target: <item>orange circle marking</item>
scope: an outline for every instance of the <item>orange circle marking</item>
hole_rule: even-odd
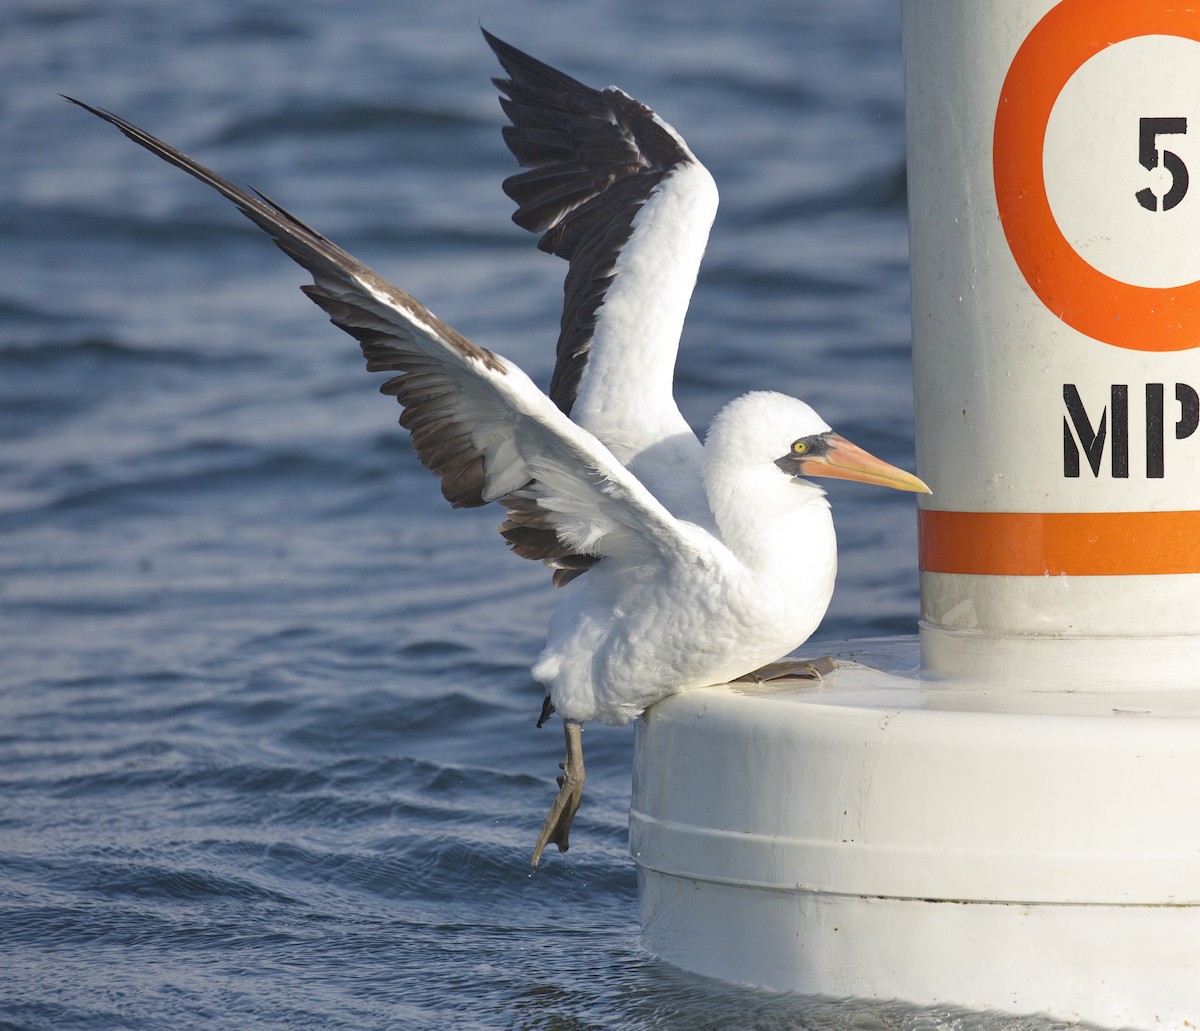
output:
[[[999,212],[1010,249],[1029,286],[1052,313],[1083,334],[1114,346],[1141,351],[1176,351],[1200,346],[1200,281],[1174,287],[1159,288],[1131,285],[1107,276],[1086,262],[1066,239],[1053,216],[1046,191],[1043,156],[1048,122],[1059,93],[1082,64],[1109,46],[1138,36],[1165,35],[1200,41],[1200,7],[1175,0],[1062,0],[1041,19],[1019,48],[1011,64],[1000,95],[994,130],[993,171]]]

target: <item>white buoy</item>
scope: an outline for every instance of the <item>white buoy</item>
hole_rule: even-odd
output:
[[[687,970],[772,989],[1050,1014],[1109,1026],[1182,1029],[1200,1025],[1200,180],[1200,49],[1200,7],[1157,0],[906,0],[904,7],[918,470],[935,491],[921,509],[921,641],[850,643],[840,672],[820,685],[689,691],[655,706],[639,724],[630,845],[639,868],[644,947]]]

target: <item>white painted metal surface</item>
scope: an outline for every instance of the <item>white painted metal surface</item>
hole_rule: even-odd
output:
[[[1127,672],[1146,686],[1191,682],[1200,665],[1200,444],[1200,257],[1200,118],[1200,10],[1164,0],[998,0],[984,4],[947,0],[908,0],[904,14],[918,466],[935,493],[922,503],[922,637],[926,667],[947,674],[985,677],[1009,661],[1012,637],[1055,642],[1038,653],[1063,682],[1091,685],[1120,637],[1139,653]],[[1109,654],[1092,663],[1098,639]]]
[[[639,724],[630,844],[639,868],[644,946],[656,955],[695,972],[779,990],[1050,1014],[1117,1027],[1181,1029],[1200,1022],[1200,712],[1200,696],[1193,692],[1071,693],[968,689],[850,663],[824,684],[703,689],[681,694],[655,706]],[[857,650],[860,658],[882,666],[915,666],[918,644],[910,640]]]
[[[671,697],[649,711],[639,724],[630,843],[639,868],[644,946],[688,970],[774,989],[1050,1014],[1115,1027],[1183,1029],[1200,1026],[1200,256],[1200,70],[1200,5],[1161,0],[904,0],[918,471],[935,491],[921,509],[921,641],[861,642],[838,652],[864,660],[821,685],[710,688]]]

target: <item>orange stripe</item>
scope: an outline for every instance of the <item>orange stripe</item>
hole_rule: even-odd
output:
[[[1060,513],[1006,513],[921,510],[918,514],[920,569],[929,572],[1029,576],[1060,575],[1156,575],[1200,572],[1200,511]]]

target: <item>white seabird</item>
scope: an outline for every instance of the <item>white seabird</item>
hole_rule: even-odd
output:
[[[919,479],[866,453],[837,434],[803,401],[764,390],[735,398],[716,415],[702,446],[673,402],[672,379],[680,332],[718,201],[712,178],[675,131],[648,108],[614,87],[596,91],[484,33],[511,78],[497,81],[510,121],[504,137],[526,171],[505,181],[518,224],[543,234],[539,246],[569,260],[557,363],[548,397],[511,361],[468,340],[411,297],[257,191],[246,191],[116,115],[67,98],[121,129],[124,135],[222,193],[314,277],[302,290],[360,344],[369,371],[395,372],[380,388],[398,399],[417,455],[440,479],[443,495],[456,508],[500,502],[509,512],[501,531],[517,554],[554,566],[557,586],[584,574],[552,616],[546,645],[531,671],[548,692],[541,719],[557,709],[564,722],[566,750],[560,789],[532,852],[533,867],[550,841],[564,852],[584,782],[580,724],[588,720],[623,725],[668,694],[736,679],[790,653],[814,633],[832,597],[837,547],[828,503],[809,475],[853,479],[909,491],[929,492]]]

